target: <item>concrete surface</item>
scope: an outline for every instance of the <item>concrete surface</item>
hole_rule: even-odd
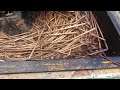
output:
[[[0,75],[0,79],[120,79],[120,69],[106,69],[102,70],[87,70],[81,71],[83,70],[79,71],[74,71],[58,72],[54,72],[38,73],[31,73],[15,74],[4,74]]]

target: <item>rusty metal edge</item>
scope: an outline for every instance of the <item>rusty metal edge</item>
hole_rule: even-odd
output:
[[[30,61],[24,61],[8,62],[0,62],[0,74],[4,74],[19,73],[32,73],[47,72],[63,71],[67,71],[82,70],[97,69],[104,69],[119,68],[117,65],[113,65],[112,63],[107,62],[102,58],[82,58],[78,59],[69,59],[53,60],[44,60],[38,61],[34,60]],[[116,62],[120,63],[120,57],[109,57],[112,61],[116,61]]]

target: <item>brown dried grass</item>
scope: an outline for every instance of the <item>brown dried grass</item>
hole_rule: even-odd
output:
[[[52,11],[46,12],[48,11],[43,11],[33,24],[33,27],[28,31],[24,33],[12,36],[5,35],[4,33],[0,32],[0,58],[3,60],[7,61],[24,60],[28,60],[32,59],[36,60],[57,59],[66,58],[70,58],[91,57],[98,54],[99,53],[104,51],[101,45],[101,40],[105,42],[105,40],[95,19],[91,11],[75,11],[71,12],[67,11]],[[107,44],[105,49],[106,51],[107,49]]]

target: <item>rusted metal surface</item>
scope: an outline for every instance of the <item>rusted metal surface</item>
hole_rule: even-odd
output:
[[[26,73],[30,72],[30,73],[34,72],[38,73],[36,72],[48,72],[53,71],[51,72],[60,71],[67,71],[80,70],[93,69],[97,69],[118,68],[118,66],[111,63],[112,62],[108,62],[104,60],[102,59],[104,58],[83,58],[79,59],[71,59],[55,60],[50,60],[34,61],[26,61],[18,62],[20,61],[16,62],[0,62],[0,74],[7,73]],[[114,60],[119,60],[116,62],[120,62],[119,59],[119,57],[114,57],[116,58],[111,57],[110,59],[112,60],[116,59]]]

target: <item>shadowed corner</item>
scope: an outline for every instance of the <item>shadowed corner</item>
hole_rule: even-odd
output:
[[[31,12],[33,11],[0,11],[0,22],[1,20],[0,25],[0,31],[1,31],[9,35],[16,35],[27,31],[32,27],[32,23],[34,22],[36,17],[37,17],[38,12],[33,12],[35,11]]]

